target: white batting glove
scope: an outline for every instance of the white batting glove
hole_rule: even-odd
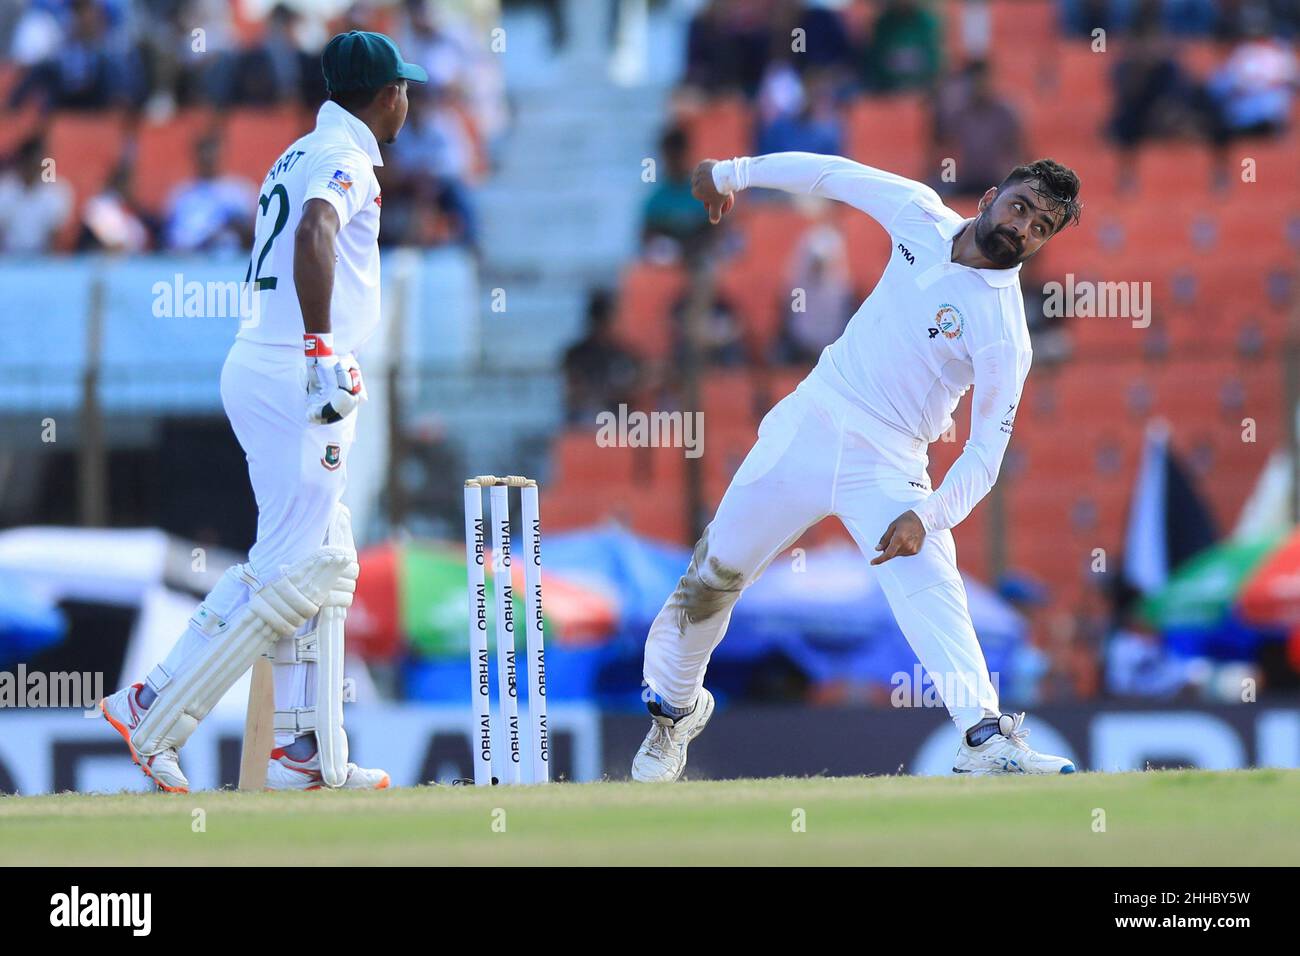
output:
[[[336,356],[333,352],[333,337],[331,333],[316,334],[307,332],[304,336],[304,353],[306,361],[307,420],[314,424],[331,424],[341,420],[354,411],[364,396],[364,387],[359,366],[352,355]]]

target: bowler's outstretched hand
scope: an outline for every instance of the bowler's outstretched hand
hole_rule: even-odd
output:
[[[710,224],[718,224],[734,205],[735,198],[733,193],[724,194],[718,191],[713,180],[712,170],[718,161],[707,159],[699,163],[694,172],[692,179],[692,195],[704,204],[708,212]]]

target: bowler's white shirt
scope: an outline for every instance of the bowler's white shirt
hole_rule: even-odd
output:
[[[304,327],[293,276],[294,236],[306,201],[320,198],[330,203],[338,214],[340,227],[336,242],[336,261],[330,311],[335,353],[353,352],[375,331],[380,319],[380,271],[378,241],[380,221],[380,187],[373,168],[383,164],[376,138],[366,125],[331,100],[321,106],[315,129],[290,145],[271,167],[260,189],[255,236],[247,280],[258,279],[259,322],[242,326],[237,338],[252,342],[301,348]]]
[[[965,391],[975,388],[970,439],[937,490],[915,509],[928,531],[953,527],[969,513],[996,481],[1032,356],[1019,284],[1019,265],[1011,269],[977,269],[951,262],[953,239],[968,221],[942,203],[937,194],[925,185],[842,158],[795,152],[722,161],[713,170],[714,185],[724,193],[755,186],[823,196],[852,205],[871,216],[890,234],[893,254],[876,287],[855,313],[841,337],[825,349],[815,375],[846,392],[845,396],[880,422],[883,429],[924,447],[952,425],[952,414]]]

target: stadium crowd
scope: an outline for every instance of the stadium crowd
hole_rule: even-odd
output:
[[[195,251],[243,248],[248,238],[247,209],[257,183],[220,165],[223,119],[241,111],[276,111],[293,116],[304,132],[326,92],[318,62],[321,48],[332,33],[353,28],[386,30],[395,36],[408,57],[426,68],[432,82],[411,90],[410,122],[399,146],[390,149],[380,176],[386,193],[395,198],[383,222],[382,244],[428,246],[457,242],[473,248],[476,240],[473,188],[490,163],[491,149],[507,125],[502,80],[480,31],[430,0],[405,0],[395,5],[371,5],[361,0],[333,20],[310,16],[292,4],[276,3],[262,19],[241,19],[238,5],[222,0],[30,0],[0,19],[0,96],[8,116],[40,116],[4,157],[0,195],[25,197],[36,216],[22,223],[0,220],[0,252],[23,253],[93,249]],[[48,156],[47,119],[63,112],[122,115],[124,126],[118,157],[100,191],[76,205],[66,187],[40,190],[41,200],[34,203],[39,160]],[[142,126],[166,126],[173,118],[198,111],[212,118],[187,140],[173,145],[194,155],[194,179],[177,184],[161,206],[136,199],[137,143]]]

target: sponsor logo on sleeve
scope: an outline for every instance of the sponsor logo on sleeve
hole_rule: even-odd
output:
[[[336,169],[331,179],[327,184],[327,188],[331,189],[341,196],[345,196],[351,188],[353,184],[353,179],[348,173],[340,169]]]

